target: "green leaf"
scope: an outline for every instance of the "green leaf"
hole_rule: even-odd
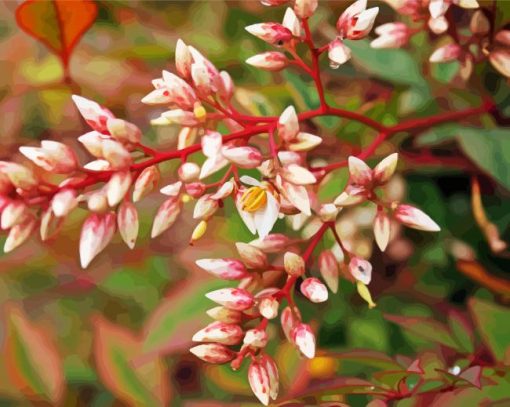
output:
[[[332,357],[341,361],[351,361],[365,365],[381,369],[396,370],[400,370],[404,367],[389,356],[384,353],[378,351],[357,349],[355,350],[344,352],[327,352],[324,356]]]
[[[477,325],[478,330],[483,340],[497,360],[503,360],[510,346],[510,326],[509,322],[510,308],[503,307],[487,301],[476,298],[471,298],[469,302],[469,308],[473,318]]]
[[[448,322],[451,331],[452,331],[454,338],[459,344],[466,352],[471,353],[474,351],[474,340],[473,333],[471,328],[463,316],[459,313],[455,311],[451,311],[449,315]]]
[[[403,316],[384,314],[386,319],[397,324],[403,329],[432,342],[438,343],[453,349],[459,349],[459,346],[452,337],[448,329],[444,324],[429,318],[419,317]]]

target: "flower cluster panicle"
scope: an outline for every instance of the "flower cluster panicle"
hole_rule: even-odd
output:
[[[275,332],[266,330],[270,321],[279,321],[284,336],[305,358],[314,358],[316,351],[316,337],[311,324],[303,319],[293,299],[296,294],[313,303],[322,303],[338,291],[340,277],[351,281],[370,308],[376,306],[369,288],[372,278],[372,266],[367,255],[338,233],[342,214],[359,205],[373,213],[371,238],[383,252],[401,225],[425,231],[439,231],[439,226],[421,210],[394,198],[385,199],[384,190],[397,169],[398,153],[389,154],[372,169],[365,161],[372,157],[380,144],[394,134],[488,112],[491,104],[425,119],[409,120],[394,126],[387,126],[355,112],[336,108],[327,103],[320,73],[319,57],[326,53],[333,68],[349,61],[351,51],[343,40],[361,40],[369,35],[378,13],[378,7],[368,8],[366,0],[358,0],[347,7],[336,22],[337,36],[321,47],[316,47],[308,23],[317,8],[317,0],[262,0],[268,7],[289,4],[281,23],[269,22],[246,26],[248,32],[276,48],[251,57],[246,62],[255,68],[273,71],[297,67],[310,75],[315,84],[320,105],[315,109],[299,113],[294,106],[287,106],[278,116],[262,117],[241,113],[236,107],[236,89],[228,73],[220,70],[194,47],[178,39],[175,54],[175,73],[166,70],[152,82],[154,88],[141,101],[146,104],[163,107],[164,111],[151,122],[156,126],[179,126],[176,147],[168,151],[157,151],[143,144],[141,130],[134,124],[119,118],[106,108],[81,96],[73,96],[73,101],[91,131],[77,138],[93,159],[81,166],[73,149],[57,141],[43,140],[38,147],[24,146],[19,150],[37,168],[10,161],[0,161],[0,227],[9,233],[3,249],[8,252],[23,244],[38,227],[43,241],[56,235],[68,216],[78,207],[86,209],[88,214],[81,229],[79,252],[81,265],[85,269],[106,248],[117,231],[130,249],[135,246],[138,234],[138,212],[135,204],[157,189],[165,198],[155,213],[151,233],[152,239],[160,236],[178,220],[184,206],[193,204],[194,229],[189,236],[189,244],[197,244],[206,233],[210,219],[222,211],[225,201],[231,200],[245,226],[255,236],[251,242],[236,242],[237,258],[206,258],[195,261],[198,267],[220,279],[230,281],[230,285],[206,295],[216,305],[206,312],[214,320],[194,335],[192,353],[208,363],[228,363],[237,370],[245,359],[249,359],[248,380],[255,395],[265,405],[279,396],[278,366],[265,349]],[[311,156],[326,136],[304,132],[303,121],[326,115],[355,120],[377,131],[378,135],[368,147],[344,160],[319,167],[309,165]],[[400,13],[418,20],[427,16],[429,26],[436,27],[446,24],[448,7],[453,4],[463,7],[475,7],[475,0],[399,0],[390,2]],[[378,48],[406,45],[413,32],[406,24],[398,22],[385,24],[374,29],[379,36],[371,44]],[[348,166],[349,182],[332,202],[320,202],[318,192],[331,171]],[[487,49],[492,63],[503,73],[508,66],[509,31],[501,31]],[[308,221],[304,240],[273,232],[274,225],[284,217],[298,230]],[[436,51],[431,58],[435,61],[461,58],[467,52],[463,45],[451,44]],[[470,23],[473,33],[483,40],[492,27],[476,10]],[[172,177],[160,173],[159,164],[170,160],[181,160],[178,169]],[[336,244],[315,253],[326,232],[332,234]],[[221,173],[220,181],[208,182],[210,175]],[[219,123],[229,130],[228,135],[218,132]],[[192,160],[200,152],[206,160]]]

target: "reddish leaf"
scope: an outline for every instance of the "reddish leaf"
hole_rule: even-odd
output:
[[[113,324],[101,317],[96,317],[93,322],[95,328],[94,353],[97,369],[103,383],[111,392],[128,405],[161,406],[168,406],[170,391],[166,368],[162,360],[158,356],[142,360],[141,340],[132,333],[122,327]]]
[[[7,332],[3,351],[5,356],[7,373],[13,386],[18,389],[27,397],[34,400],[44,400],[54,405],[61,405],[65,389],[63,368],[56,348],[45,331],[36,327],[27,318],[21,309],[14,307],[9,307],[7,311]]]
[[[72,1],[58,0],[27,0],[16,9],[16,19],[18,24],[23,30],[43,43],[60,57],[64,65],[67,66],[73,49],[79,40],[86,31],[93,23],[97,15],[97,5],[91,0],[76,0]]]

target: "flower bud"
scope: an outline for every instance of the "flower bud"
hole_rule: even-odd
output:
[[[351,59],[351,52],[350,48],[345,45],[341,39],[338,38],[329,43],[328,48],[328,56],[330,63],[330,68],[337,69],[341,65],[342,65],[346,62]]]
[[[110,118],[107,122],[107,127],[111,137],[118,141],[122,143],[129,143],[134,144],[139,143],[141,138],[142,134],[139,128],[134,124],[124,120],[115,118]]]
[[[354,278],[358,281],[360,281],[364,284],[367,285],[370,283],[372,274],[372,267],[371,263],[366,260],[356,257],[352,257],[349,263],[349,271]]]
[[[398,205],[394,212],[394,216],[398,221],[407,226],[416,229],[426,231],[430,231],[435,232],[440,230],[440,227],[426,214],[422,211],[414,207],[409,205],[402,204]]]
[[[105,160],[99,159],[98,160],[94,160],[84,165],[84,168],[88,170],[95,171],[106,171],[111,170],[111,167],[109,162]]]
[[[192,340],[195,342],[213,342],[225,345],[234,345],[239,343],[243,337],[243,331],[238,325],[232,324],[228,324],[219,321],[215,321],[193,335]]]
[[[268,374],[269,380],[269,395],[271,399],[276,400],[278,395],[279,387],[279,378],[278,369],[273,359],[266,354],[262,354],[259,360],[260,365],[265,368]]]
[[[206,311],[207,315],[216,320],[226,323],[240,323],[242,318],[242,313],[239,311],[229,309],[222,306],[217,306]]]
[[[108,244],[111,240],[115,232],[115,214],[111,212],[106,214],[99,214],[93,213],[86,219],[82,227],[80,238],[79,250],[80,254],[81,267],[86,268],[90,263]]]
[[[206,187],[204,183],[200,182],[194,182],[185,185],[185,191],[191,196],[196,199],[202,196],[206,189]]]
[[[226,181],[212,196],[211,194],[211,198],[217,200],[221,200],[225,198],[231,194],[233,192],[234,188],[234,183],[231,181]]]
[[[285,270],[289,275],[298,277],[304,274],[305,270],[305,262],[303,258],[299,255],[295,253],[291,252],[286,252],[284,255],[284,266]]]
[[[366,199],[366,195],[351,195],[348,193],[344,191],[334,200],[334,205],[342,207],[346,206],[350,206],[358,204],[362,202]]]
[[[112,207],[116,205],[123,199],[130,187],[132,182],[132,179],[130,171],[121,171],[113,174],[112,176],[106,185],[106,194],[108,205]]]
[[[260,300],[259,305],[259,309],[260,313],[264,318],[268,319],[272,319],[276,318],[278,314],[279,302],[275,298],[271,297],[265,297]]]
[[[309,151],[313,149],[322,143],[322,138],[318,136],[308,133],[303,132],[299,132],[293,141],[289,143],[288,147],[290,151],[297,152],[304,152]]]
[[[241,168],[250,169],[258,167],[262,162],[262,155],[259,150],[253,147],[248,146],[236,147],[226,147],[226,146],[222,148],[222,153],[225,158],[237,166]]]
[[[246,63],[257,68],[269,71],[279,71],[283,69],[287,66],[289,62],[287,58],[284,53],[277,52],[271,51],[273,52],[266,52],[252,56],[246,60]]]
[[[24,220],[29,213],[28,207],[21,201],[10,201],[4,208],[1,214],[0,225],[3,230],[9,229],[18,224],[24,221]]]
[[[282,23],[282,25],[290,30],[293,36],[298,38],[301,37],[302,33],[302,28],[300,20],[297,17],[293,9],[291,8],[287,8],[285,12],[284,17]]]
[[[268,341],[268,336],[265,329],[254,328],[256,329],[251,329],[246,332],[243,341],[245,345],[254,347],[258,348],[262,348],[266,346]]]
[[[103,190],[98,190],[88,195],[87,202],[88,209],[93,212],[102,213],[106,212],[108,208],[108,204],[106,195]]]
[[[78,203],[76,196],[76,191],[72,189],[63,189],[54,195],[51,202],[51,207],[54,214],[58,217],[64,217],[68,215],[71,211],[77,207]]]
[[[510,40],[510,30],[502,30],[496,35],[495,40],[502,46],[499,46],[495,49],[490,52],[489,56],[489,60],[495,69],[499,71],[503,75],[510,78],[510,52],[509,48]]]
[[[209,363],[217,364],[221,364],[226,363],[230,361],[235,357],[236,353],[225,346],[217,343],[210,343],[206,344],[202,344],[191,348],[190,352],[202,360]]]
[[[373,229],[375,239],[377,244],[381,251],[385,251],[389,241],[390,237],[390,219],[388,215],[382,210],[378,210],[377,214],[374,220],[374,224]]]
[[[225,288],[223,289],[216,290],[206,294],[207,298],[229,309],[237,310],[242,311],[246,310],[252,307],[254,303],[253,295],[246,290],[238,288]]]
[[[348,165],[351,183],[360,186],[365,186],[371,182],[373,176],[372,171],[368,165],[362,160],[358,158],[353,156],[349,156],[348,161]]]
[[[317,180],[311,171],[305,168],[296,164],[290,164],[280,170],[281,176],[287,181],[295,185],[305,185],[316,184]]]
[[[381,185],[389,181],[395,171],[397,165],[398,157],[398,153],[393,153],[388,156],[379,162],[376,166],[373,171],[373,178],[375,182],[379,185]]]
[[[288,306],[284,308],[281,314],[281,323],[282,329],[286,337],[289,342],[293,343],[293,337],[292,332],[293,334],[294,329],[301,321],[298,309],[295,306],[293,310]]]
[[[219,204],[217,200],[211,198],[211,194],[205,194],[198,199],[195,205],[193,216],[194,219],[209,219],[216,211],[219,207]]]
[[[312,16],[316,9],[318,5],[318,0],[295,0],[294,5],[294,10],[297,16],[301,18],[308,18]]]
[[[105,134],[108,134],[107,123],[108,119],[112,119],[116,117],[107,109],[101,106],[97,103],[80,96],[76,95],[72,95],[73,102],[74,102],[80,113],[90,127],[98,132]]]
[[[160,189],[160,193],[167,196],[174,197],[178,196],[179,195],[181,191],[182,183],[183,182],[179,181],[172,184],[170,184]]]
[[[262,404],[267,406],[269,403],[269,389],[270,385],[269,380],[269,375],[265,366],[263,366],[258,362],[254,360],[251,363],[248,370],[248,379],[251,388],[253,392]]]
[[[174,224],[181,210],[181,201],[176,197],[170,197],[162,203],[157,212],[154,219],[152,228],[151,233],[151,238],[154,238],[160,235]]]
[[[127,149],[119,142],[112,139],[104,139],[102,142],[102,157],[107,160],[110,164],[112,169],[122,169],[127,167],[131,164],[132,160],[131,155]]]
[[[197,164],[190,162],[186,162],[181,165],[178,170],[178,175],[182,182],[189,182],[197,180],[200,172],[200,168]]]
[[[117,218],[117,222],[120,234],[123,240],[130,249],[134,248],[136,240],[138,234],[139,226],[138,214],[136,208],[130,201],[125,201],[121,203],[118,209]]]
[[[178,107],[185,110],[191,110],[194,106],[198,99],[193,89],[187,82],[180,78],[176,75],[170,72],[164,70],[162,73],[162,77],[166,90],[170,96],[171,104],[174,104]]]
[[[299,323],[293,330],[292,333],[292,337],[293,341],[296,345],[301,353],[306,357],[310,359],[313,359],[315,355],[316,340],[314,335],[309,325],[303,323]]]
[[[11,228],[7,237],[4,244],[4,253],[9,253],[22,244],[28,239],[34,230],[37,223],[35,219],[31,216],[26,216],[22,222],[15,225]]]
[[[133,192],[133,201],[138,202],[142,198],[148,194],[159,182],[159,169],[155,166],[149,166],[143,170],[137,178],[134,185]]]
[[[40,225],[40,236],[42,241],[45,241],[56,234],[60,229],[63,224],[64,218],[56,217],[50,206],[41,214]]]
[[[377,27],[376,26],[375,33],[380,36],[374,40],[370,44],[372,48],[398,48],[404,46],[408,42],[411,35],[411,31],[406,24],[398,22],[392,23],[387,23]]]
[[[282,25],[277,23],[262,23],[258,24],[253,24],[244,28],[251,34],[257,37],[270,44],[280,46],[288,42],[292,39],[292,34],[290,30]]]
[[[441,16],[437,18],[430,18],[428,22],[428,26],[432,33],[439,35],[447,31],[449,25],[448,20],[443,16]]]
[[[59,142],[48,140],[43,140],[41,143],[41,148],[23,146],[19,148],[20,152],[38,166],[49,172],[60,174],[66,174],[76,170],[78,163],[74,151],[69,147]]]
[[[201,61],[196,61],[191,66],[191,74],[194,86],[200,96],[205,98],[218,90],[214,82],[214,78],[208,70],[206,64]]]
[[[24,190],[29,190],[33,188],[38,185],[38,180],[34,176],[31,170],[19,164],[6,161],[0,161],[0,170],[10,181],[16,188],[20,188]]]
[[[433,52],[429,59],[430,62],[435,63],[439,63],[452,61],[457,60],[460,56],[462,50],[459,45],[455,44],[448,44],[437,49]]]
[[[306,278],[301,284],[300,289],[303,295],[311,301],[315,303],[319,303],[327,301],[328,297],[328,292],[326,286],[316,278]]]
[[[173,109],[162,113],[162,117],[164,117],[168,122],[170,124],[174,123],[181,126],[186,126],[191,127],[199,125],[199,120],[196,118],[194,113],[192,112],[181,109]]]
[[[204,270],[220,278],[228,280],[238,280],[248,276],[248,273],[243,263],[238,260],[225,258],[223,259],[201,259],[196,261],[197,265]]]
[[[248,268],[255,269],[264,269],[267,265],[267,257],[265,253],[261,250],[257,248],[252,245],[240,242],[237,242],[236,245],[237,250],[242,259],[244,263]]]
[[[337,293],[338,289],[339,270],[338,263],[336,258],[331,250],[323,250],[319,256],[318,262],[321,275],[327,285],[333,293]]]
[[[221,71],[219,75],[219,79],[218,94],[223,100],[228,101],[231,99],[234,93],[234,84],[232,79],[230,75],[227,71]]]
[[[338,19],[336,27],[341,37],[356,40],[366,37],[371,30],[379,10],[379,8],[377,7],[366,9],[367,5],[367,0],[358,0],[347,8]]]
[[[180,39],[178,39],[176,44],[175,55],[175,64],[177,73],[183,78],[189,79],[191,75],[191,69],[192,57],[190,52],[186,44]]]
[[[288,106],[283,112],[280,116],[277,124],[278,134],[281,139],[287,142],[290,142],[294,140],[299,132],[299,123],[297,115],[295,110],[293,106]]]
[[[250,242],[250,246],[251,245],[261,250],[266,253],[276,253],[280,251],[286,247],[289,243],[289,239],[286,235],[275,233],[272,234],[270,234],[263,238],[256,239]]]

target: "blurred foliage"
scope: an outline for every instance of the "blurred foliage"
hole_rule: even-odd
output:
[[[384,256],[374,251],[371,260],[375,268],[373,291],[378,300],[378,309],[368,311],[350,284],[342,280],[339,293],[326,304],[312,305],[296,295],[304,316],[318,327],[321,357],[314,361],[301,360],[276,326],[270,326],[271,348],[283,377],[282,405],[296,400],[315,406],[319,400],[363,406],[383,391],[411,391],[417,386],[436,395],[393,400],[399,406],[430,405],[456,407],[510,404],[510,333],[508,300],[510,291],[495,280],[500,291],[493,290],[492,279],[508,280],[509,257],[491,251],[472,214],[470,176],[475,173],[482,182],[484,212],[508,241],[509,234],[510,146],[508,131],[490,119],[474,119],[470,126],[451,124],[431,129],[412,142],[402,136],[380,146],[380,156],[397,148],[411,152],[418,146],[430,146],[447,157],[450,151],[461,151],[473,165],[473,174],[451,168],[421,166],[404,159],[398,189],[407,190],[407,200],[420,206],[443,227],[436,237],[402,230]],[[223,366],[206,366],[188,354],[191,334],[207,321],[204,311],[211,306],[203,294],[223,284],[197,271],[193,261],[206,253],[230,256],[232,249],[225,241],[248,241],[252,237],[240,225],[233,206],[225,205],[225,220],[213,220],[209,226],[211,238],[190,249],[186,241],[193,227],[182,218],[171,232],[152,242],[147,238],[156,196],[142,206],[142,231],[134,251],[128,252],[118,238],[88,271],[79,270],[77,259],[79,215],[67,222],[59,238],[44,244],[33,241],[15,253],[0,258],[1,340],[3,348],[0,364],[0,405],[25,405],[22,400],[30,399],[52,405],[105,407],[123,405],[249,405],[254,402],[246,380],[246,366],[236,373]],[[317,107],[318,100],[312,83],[293,70],[272,74],[244,65],[244,59],[267,48],[246,34],[243,27],[259,21],[280,21],[281,9],[266,9],[257,2],[98,1],[98,19],[75,48],[68,67],[73,83],[61,84],[64,71],[57,56],[15,26],[15,2],[0,3],[0,56],[2,60],[0,94],[2,159],[13,156],[19,145],[46,138],[61,140],[73,145],[85,129],[70,102],[70,94],[75,91],[104,103],[120,115],[142,126],[148,139],[161,150],[175,143],[176,129],[153,129],[147,125],[156,112],[138,102],[160,70],[172,64],[175,40],[180,36],[206,53],[218,66],[230,72],[237,86],[236,103],[248,113],[275,115],[292,102],[301,110]],[[334,72],[325,67],[323,79],[329,91],[326,97],[334,104],[363,113],[388,125],[403,118],[480,105],[482,91],[492,95],[504,113],[508,113],[509,85],[487,65],[479,66],[473,83],[459,83],[456,64],[442,64],[427,72],[425,60],[434,42],[418,35],[406,50],[372,50],[365,41],[352,42],[353,61]],[[327,137],[317,152],[325,160],[336,154],[343,158],[372,140],[374,133],[357,122],[322,117],[305,125]],[[312,21],[318,31],[318,40],[325,43],[333,28],[334,19],[345,6],[344,2],[326,2]],[[341,170],[326,182],[319,197],[322,202],[335,197],[347,181],[347,171]],[[463,273],[458,260],[465,256],[482,264],[481,280]],[[509,19],[510,9],[506,3],[500,4],[501,22]],[[393,11],[381,4],[381,21],[392,19]],[[347,211],[346,220],[361,225],[356,213]],[[368,253],[372,253],[373,242],[368,240]]]

